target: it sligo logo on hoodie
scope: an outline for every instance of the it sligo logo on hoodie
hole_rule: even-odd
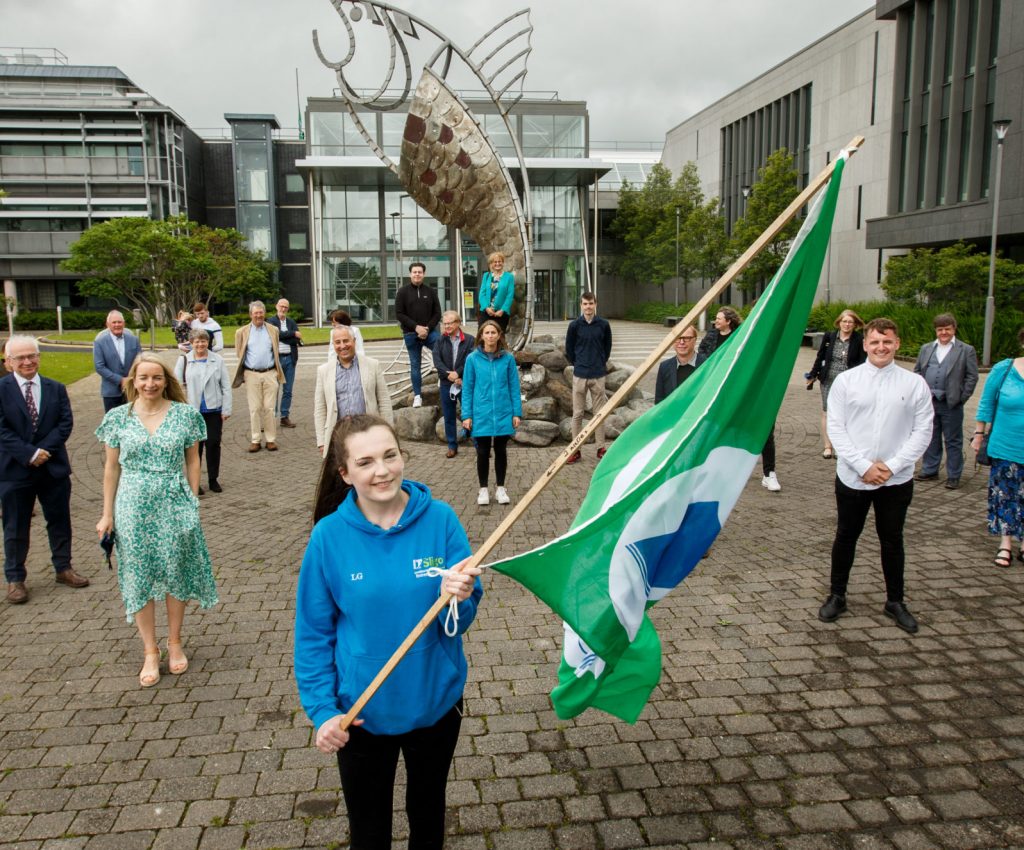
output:
[[[413,571],[416,578],[424,578],[431,577],[430,571],[433,569],[441,570],[445,569],[445,560],[443,556],[428,556],[430,557],[418,558],[412,560]]]

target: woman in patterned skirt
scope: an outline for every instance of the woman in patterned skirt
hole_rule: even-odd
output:
[[[114,531],[119,585],[130,623],[133,617],[144,645],[144,663],[139,678],[141,687],[153,687],[160,679],[160,655],[156,635],[155,600],[165,599],[168,623],[168,671],[176,675],[185,672],[189,662],[182,649],[181,631],[187,600],[197,599],[202,607],[210,607],[218,601],[211,564],[199,518],[197,494],[200,468],[198,443],[207,437],[203,417],[187,403],[183,390],[157,354],[145,352],[137,358],[128,375],[127,404],[109,411],[95,433],[107,447],[103,484],[103,514],[96,527],[99,536]]]
[[[994,563],[997,567],[1010,568],[1013,558],[1012,546],[1014,537],[1024,545],[1024,442],[1020,439],[1024,432],[1024,357],[1005,359],[991,368],[976,414],[976,429],[970,445],[975,452],[979,451],[985,433],[989,434],[988,453],[991,461],[988,497],[988,527],[990,534],[999,535],[1000,541]],[[1018,334],[1019,343],[1024,347],[1024,328]],[[1024,561],[1024,549],[1018,549],[1018,560]]]

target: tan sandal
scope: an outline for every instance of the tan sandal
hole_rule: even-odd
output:
[[[168,670],[173,675],[180,675],[187,671],[189,665],[189,661],[182,649],[182,645],[181,641],[175,641],[167,640],[168,654]],[[175,656],[181,657],[176,661]]]
[[[159,682],[161,677],[159,665],[160,665],[161,651],[158,649],[151,651],[145,651],[144,654],[145,659],[143,667],[139,674],[139,683],[142,688],[149,688],[154,686]],[[151,666],[150,659],[156,657],[155,670]]]

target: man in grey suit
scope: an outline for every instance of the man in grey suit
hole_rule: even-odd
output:
[[[115,309],[108,314],[106,322],[106,332],[99,335],[93,343],[94,370],[102,377],[101,392],[105,413],[126,402],[125,389],[128,373],[135,359],[141,352],[141,344],[136,336],[126,329],[123,315]]]
[[[963,430],[964,404],[972,394],[978,382],[978,369],[975,349],[955,337],[957,324],[953,314],[943,313],[933,319],[937,340],[921,347],[914,371],[925,378],[931,392],[934,415],[931,441],[923,457],[921,471],[915,476],[918,481],[937,480],[945,441],[947,478],[945,488],[953,490],[958,489],[963,467]]]

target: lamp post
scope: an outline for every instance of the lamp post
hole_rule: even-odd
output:
[[[679,302],[679,263],[680,257],[679,253],[680,249],[679,238],[681,209],[677,206],[675,209],[676,224],[675,243],[675,305],[678,306]]]
[[[396,232],[397,222],[401,215],[400,211],[390,213],[392,221],[392,234],[393,252],[395,268],[396,284],[396,291],[401,285],[401,268],[399,260],[399,242]]]
[[[995,164],[995,175],[992,188],[993,196],[993,207],[988,285],[985,313],[983,345],[983,366],[991,366],[991,347],[995,312],[994,297],[994,287],[998,220],[1003,144],[1011,119],[998,119],[993,122],[997,140],[997,148]]]

